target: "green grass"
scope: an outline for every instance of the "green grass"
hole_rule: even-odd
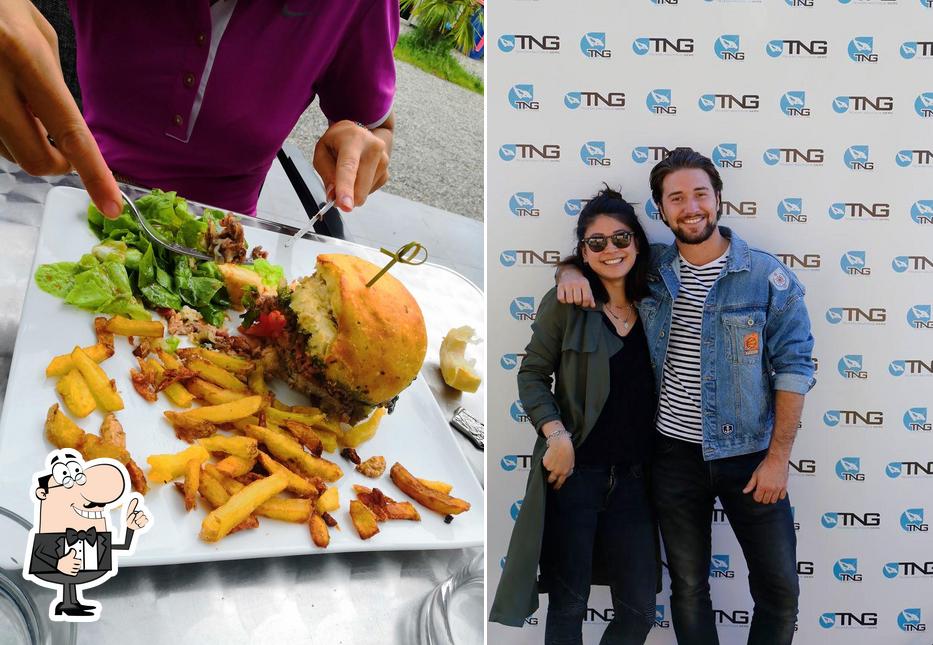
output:
[[[413,65],[433,75],[453,83],[466,89],[480,94],[484,93],[484,85],[481,79],[464,69],[451,53],[443,47],[433,46],[424,43],[418,36],[416,31],[411,31],[400,36],[394,52],[396,59]]]

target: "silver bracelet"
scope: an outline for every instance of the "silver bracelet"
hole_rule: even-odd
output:
[[[550,447],[551,443],[551,440],[562,435],[570,436],[570,434],[565,428],[561,427],[553,431],[545,436],[547,446]]]

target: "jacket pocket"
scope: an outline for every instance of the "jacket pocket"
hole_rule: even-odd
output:
[[[724,343],[729,361],[733,364],[762,364],[762,353],[764,349],[764,343],[763,332],[766,320],[765,310],[761,309],[749,309],[745,310],[725,312],[721,314],[721,318],[725,339]]]

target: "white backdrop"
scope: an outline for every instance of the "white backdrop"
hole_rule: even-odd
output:
[[[553,263],[573,247],[572,228],[581,202],[606,181],[635,203],[652,241],[672,241],[649,199],[648,172],[666,149],[687,144],[713,157],[724,178],[725,223],[754,245],[778,255],[804,282],[816,342],[817,384],[809,395],[791,463],[790,493],[798,529],[801,593],[797,643],[931,644],[933,626],[933,464],[933,100],[933,2],[926,0],[593,0],[498,0],[490,10],[487,85],[488,277],[490,348],[488,508],[489,598],[491,602],[524,486],[534,434],[517,403],[516,372],[537,304],[552,284]],[[728,524],[720,516],[712,531],[717,569],[710,578],[722,643],[745,643],[751,611],[744,560]],[[547,599],[542,604],[522,630],[489,624],[489,643],[541,643]],[[596,643],[612,611],[607,589],[595,587],[584,632],[586,643]],[[649,643],[673,643],[667,576]]]

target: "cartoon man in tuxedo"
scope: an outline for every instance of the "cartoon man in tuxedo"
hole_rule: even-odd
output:
[[[141,496],[133,492],[127,500],[123,499],[129,478],[124,467],[113,459],[95,459],[85,464],[77,451],[65,449],[50,453],[46,473],[37,473],[35,492],[37,507],[35,526],[30,534],[24,577],[42,586],[61,590],[49,609],[51,620],[92,621],[99,617],[100,603],[95,601],[84,602],[79,587],[97,586],[117,573],[117,560],[112,551],[119,550],[132,554],[134,533],[145,529],[151,523],[141,504]],[[109,528],[110,519],[107,506],[115,507],[128,501],[123,542],[117,544]]]

